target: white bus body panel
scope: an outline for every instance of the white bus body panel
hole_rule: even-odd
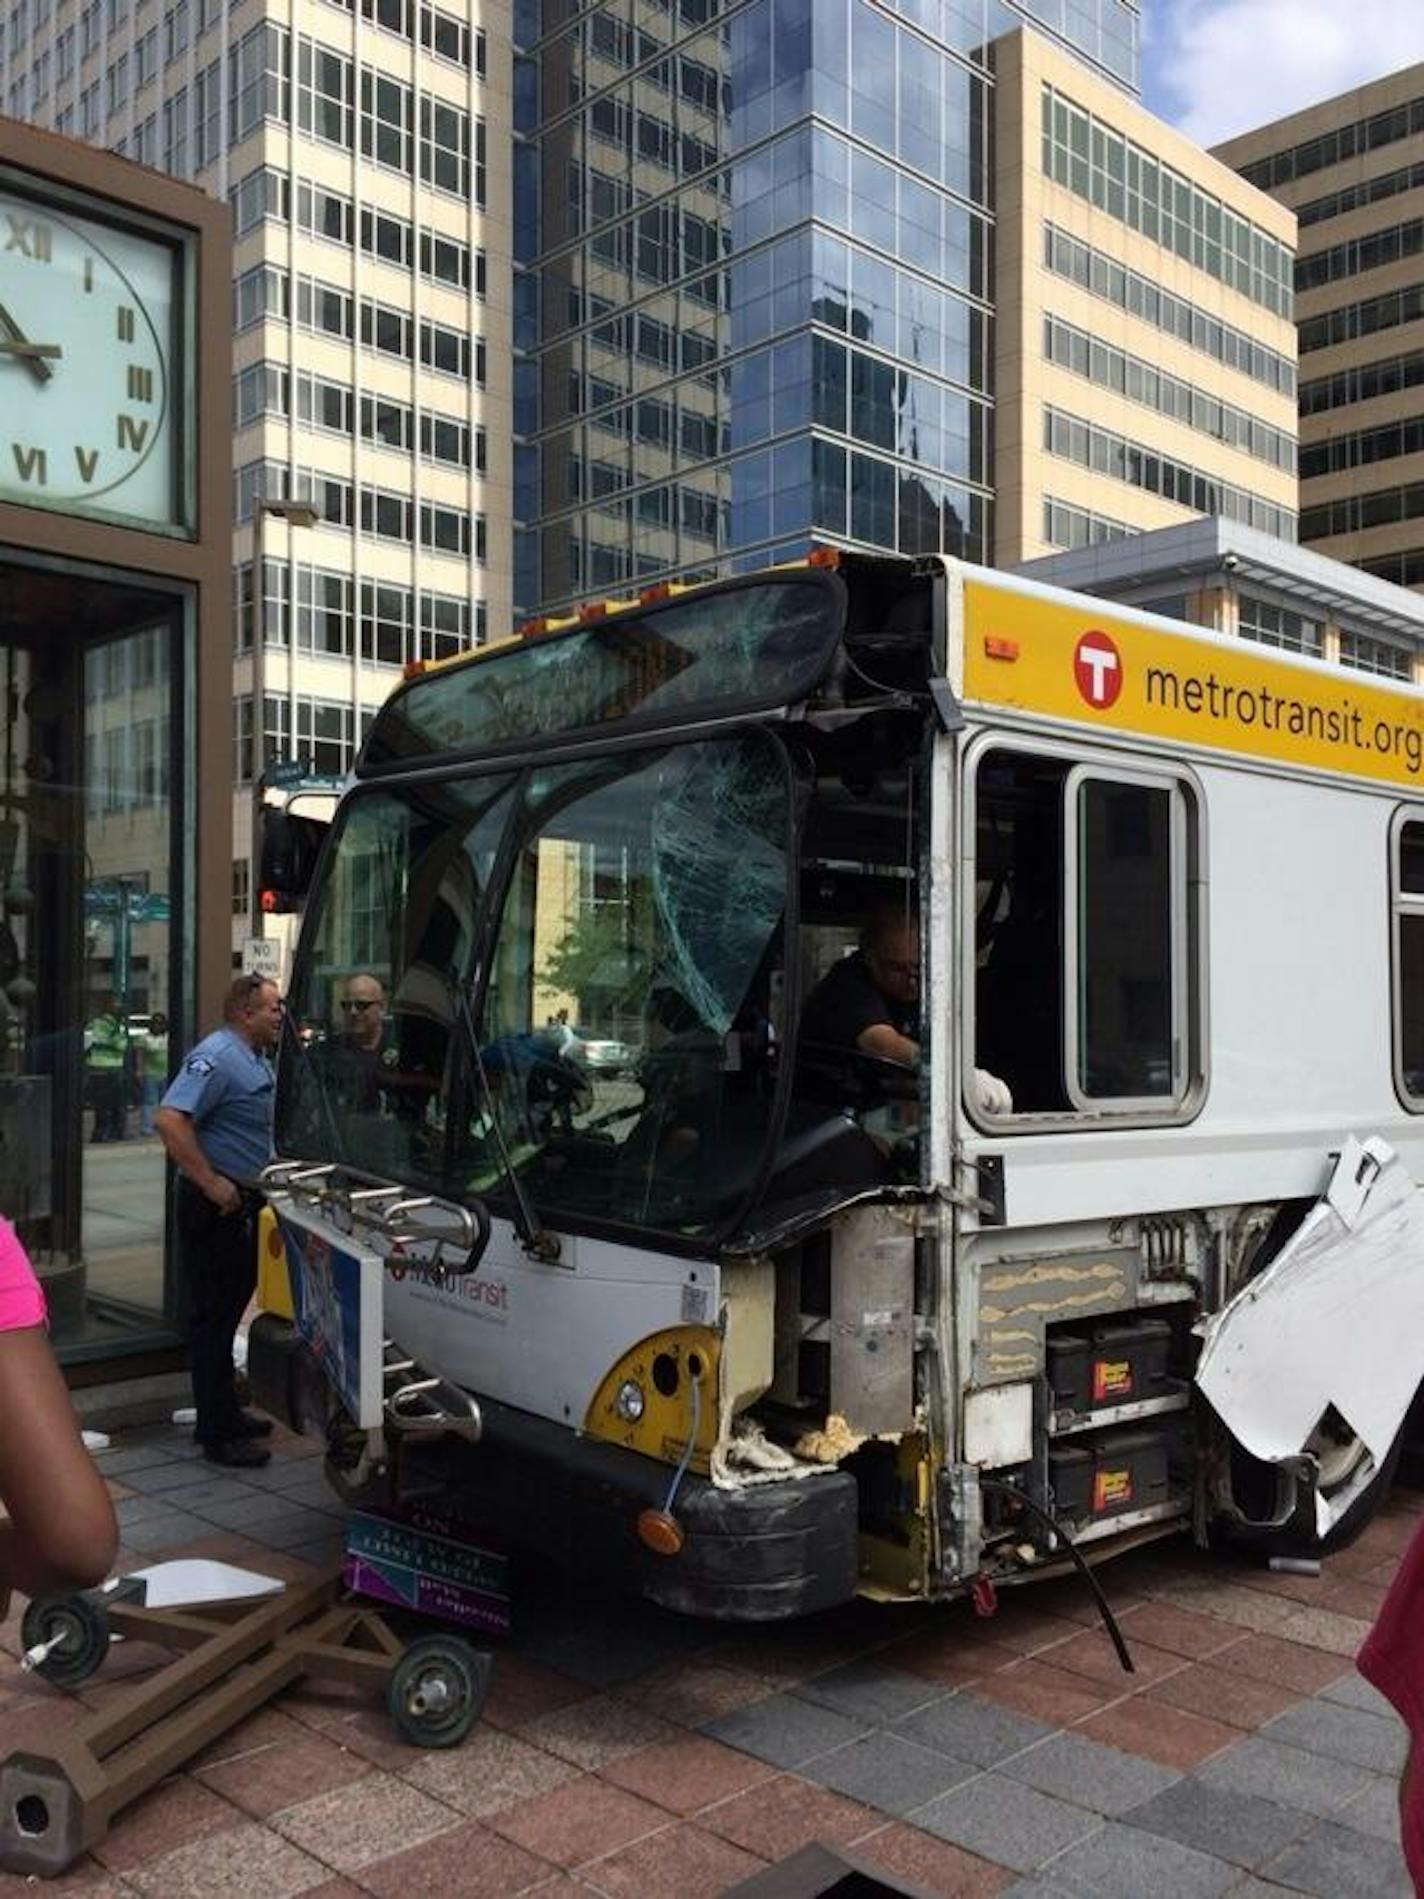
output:
[[[403,1273],[399,1261],[386,1270],[385,1329],[424,1369],[487,1398],[581,1429],[588,1406],[606,1374],[638,1341],[668,1327],[717,1323],[719,1279],[716,1265],[581,1236],[560,1236],[560,1262],[551,1265],[526,1255],[509,1221],[495,1219],[489,1244],[476,1273],[442,1285],[414,1261]]]

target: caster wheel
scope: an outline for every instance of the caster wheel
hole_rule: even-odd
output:
[[[23,1615],[20,1632],[23,1651],[45,1645],[50,1652],[36,1664],[37,1673],[58,1686],[75,1686],[93,1674],[104,1662],[110,1643],[109,1617],[103,1605],[82,1594],[30,1602]]]
[[[467,1736],[482,1712],[493,1669],[493,1658],[458,1637],[434,1635],[420,1638],[407,1647],[392,1670],[387,1689],[387,1708],[396,1730],[407,1742],[426,1749],[456,1746]]]

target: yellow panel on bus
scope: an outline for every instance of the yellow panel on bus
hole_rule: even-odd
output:
[[[1293,662],[1247,642],[1227,643],[1184,628],[1180,634],[1107,608],[1101,601],[1062,602],[990,583],[965,582],[964,699],[1128,734],[1415,787],[1424,784],[1424,694],[1407,685],[1388,687],[1326,665]]]

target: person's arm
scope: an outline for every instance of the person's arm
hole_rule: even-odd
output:
[[[170,1160],[204,1195],[225,1213],[234,1212],[241,1204],[241,1195],[236,1183],[213,1168],[201,1148],[192,1116],[172,1107],[159,1107],[154,1111],[153,1122]]]
[[[82,1441],[75,1411],[42,1326],[0,1331],[0,1412],[7,1422],[0,1432],[0,1499],[7,1514],[0,1522],[0,1597],[11,1583],[30,1597],[96,1586],[107,1576],[119,1540],[113,1507],[104,1483]]]
[[[862,1030],[856,1037],[856,1046],[861,1052],[874,1057],[895,1062],[903,1066],[912,1067],[918,1066],[920,1055],[919,1044],[895,1030],[890,1024],[882,1022],[874,1024]]]

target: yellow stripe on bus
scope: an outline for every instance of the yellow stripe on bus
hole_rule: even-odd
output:
[[[1097,601],[1064,604],[978,581],[965,586],[964,697],[967,703],[1019,710],[1101,729],[1414,787],[1424,784],[1424,694],[1407,684],[1383,685],[1334,668],[1295,664],[1247,642],[1227,644],[1124,619]]]

